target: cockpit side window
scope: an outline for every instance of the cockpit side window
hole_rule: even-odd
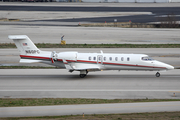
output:
[[[141,59],[144,61],[153,61],[153,59],[147,56],[148,57],[142,57]]]

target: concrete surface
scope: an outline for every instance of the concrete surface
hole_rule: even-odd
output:
[[[66,70],[62,69],[0,69],[0,98],[91,98],[114,99],[147,99],[145,98],[152,99],[180,99],[180,70],[173,70],[165,72],[160,72],[162,76],[158,78],[154,76],[156,72],[142,71],[109,71],[95,72],[91,72],[84,78],[79,78],[79,72],[70,73]],[[176,96],[173,96],[175,92]]]
[[[149,102],[147,103],[128,103],[108,104],[91,104],[75,105],[71,105],[51,106],[46,106],[26,107],[1,107],[0,110],[0,117],[13,117],[38,116],[50,116],[69,115],[83,115],[83,112],[85,116],[88,114],[101,114],[128,113],[138,113],[151,112],[155,112],[176,111],[180,111],[180,102]]]
[[[0,43],[13,43],[13,41],[8,39],[8,35],[26,35],[35,43],[60,43],[61,39],[60,39],[62,35],[65,35],[64,40],[66,40],[67,45],[68,44],[117,44],[169,44],[180,44],[180,38],[179,29],[164,29],[142,28],[121,28],[99,27],[72,27],[40,26],[21,26],[1,25],[0,30]]]
[[[58,19],[66,19],[83,18],[100,17],[104,17],[117,16],[121,16],[138,15],[149,15],[153,13],[149,12],[82,12],[73,12],[63,11],[65,12],[59,11],[61,12],[57,11],[25,11],[0,11],[1,15],[0,14],[0,18],[15,19],[20,19],[22,21],[37,20],[41,20]]]

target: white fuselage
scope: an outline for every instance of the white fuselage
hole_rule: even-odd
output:
[[[35,61],[53,65],[56,66],[58,66],[62,68],[66,68],[63,62],[63,59],[67,61],[67,65],[68,64],[74,69],[91,69],[95,68],[97,70],[142,70],[157,71],[174,69],[174,67],[170,65],[152,59],[147,56],[149,55],[141,54],[120,54],[100,53],[87,53],[69,52],[65,52],[55,53],[57,54],[53,57],[54,63],[50,60],[50,56],[51,52],[43,52],[42,50],[41,54],[36,55],[32,56],[20,55],[21,57],[21,62],[27,62],[27,59],[30,63],[29,58],[33,58],[31,60],[35,60]]]

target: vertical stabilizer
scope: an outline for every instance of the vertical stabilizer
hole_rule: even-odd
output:
[[[28,36],[24,35],[9,35],[8,38],[13,40],[21,55],[35,54],[39,54],[40,52],[40,51],[34,44],[30,39]]]

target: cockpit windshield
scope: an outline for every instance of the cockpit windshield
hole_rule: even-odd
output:
[[[148,56],[142,57],[142,60],[145,61],[151,61],[155,60],[149,57],[150,56]]]

